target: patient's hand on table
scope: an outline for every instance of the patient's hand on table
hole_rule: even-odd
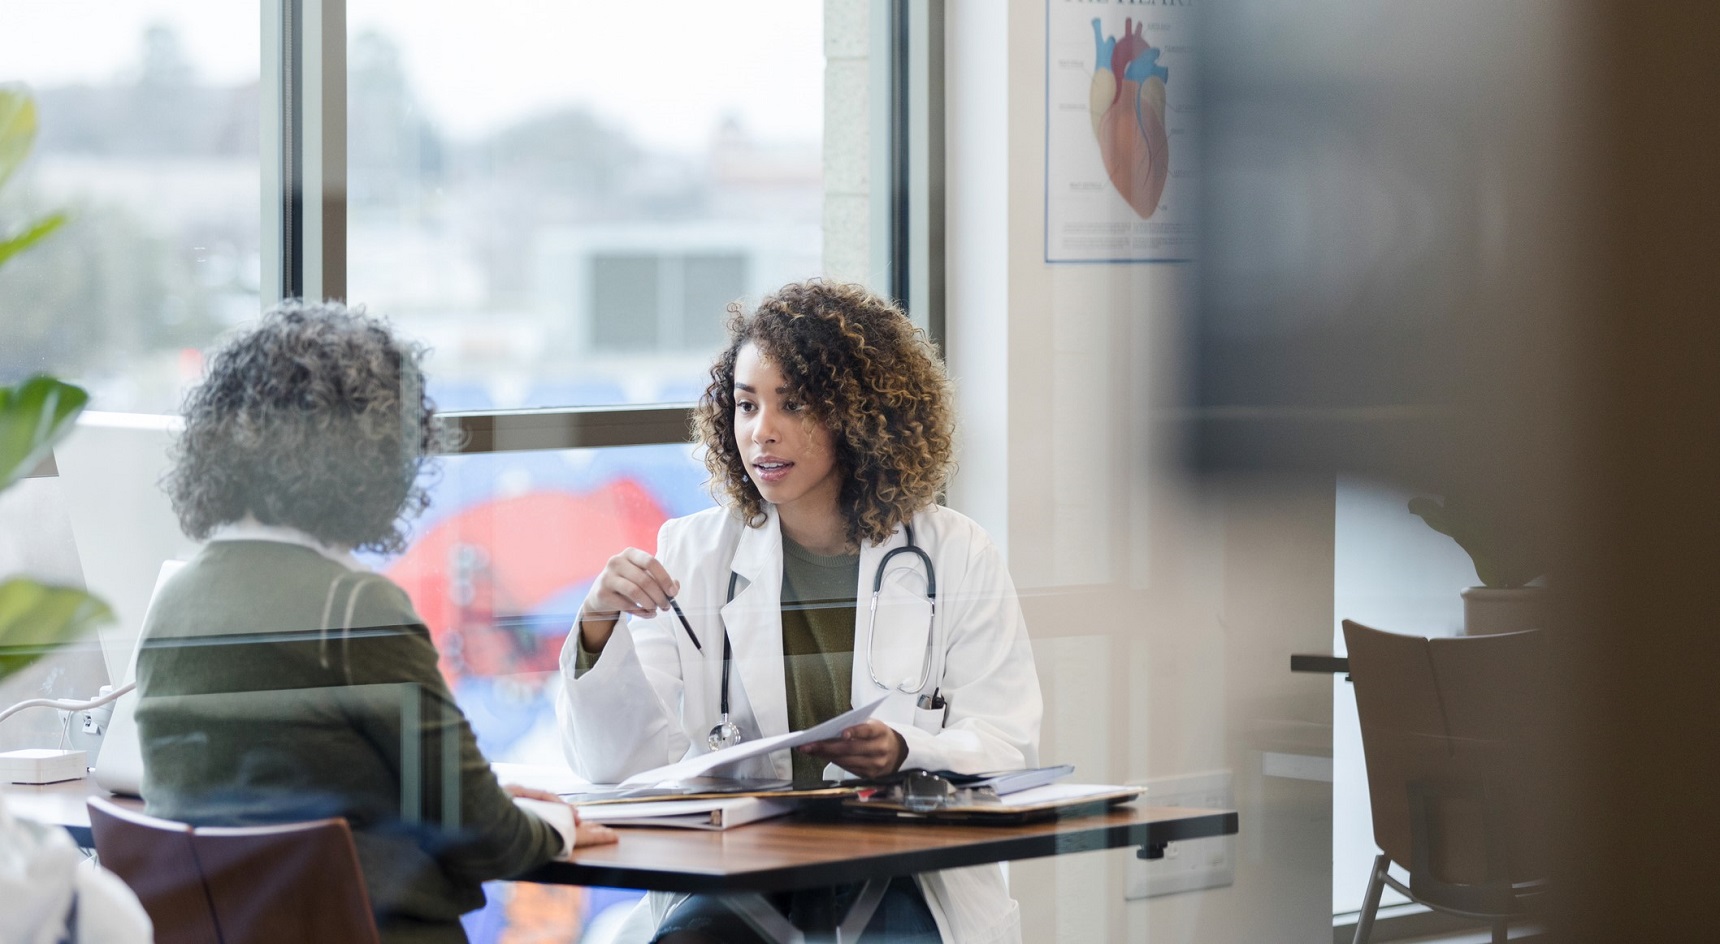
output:
[[[578,820],[576,811],[575,842],[575,848],[617,843],[618,835],[612,828],[599,823],[589,823]]]
[[[810,743],[797,748],[800,752],[819,757],[861,777],[875,777],[893,773],[901,767],[907,752],[905,740],[892,728],[880,721],[870,720],[844,730],[839,737]]]
[[[570,805],[558,795],[550,792],[512,784],[504,785],[504,789],[510,796],[536,800],[568,806],[573,815],[574,828],[573,847],[577,848],[614,843],[618,841],[618,837],[614,830],[602,824],[584,822],[580,819],[577,808]]]

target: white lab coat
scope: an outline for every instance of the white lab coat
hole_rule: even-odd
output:
[[[682,586],[677,599],[704,647],[698,651],[672,612],[619,623],[592,669],[576,680],[577,627],[562,652],[563,693],[557,704],[565,755],[576,773],[601,784],[703,752],[706,735],[719,719],[723,624],[733,647],[731,717],[749,740],[788,732],[780,617],[783,554],[779,520],[769,506],[764,526],[748,529],[725,507],[666,522],[660,532],[657,557]],[[918,709],[918,692],[902,693],[892,686],[917,681],[925,654],[928,604],[925,569],[914,554],[897,555],[885,570],[877,613],[876,673],[892,689],[874,716],[901,733],[909,750],[903,766],[971,772],[1037,766],[1042,702],[1027,632],[1013,584],[995,547],[972,519],[936,505],[913,518],[914,543],[933,558],[937,584],[936,637],[939,641],[926,691],[939,688],[948,710]],[[945,941],[976,944],[1020,941],[1018,905],[1010,899],[1001,866],[992,865],[922,874],[917,878]],[[900,528],[884,545],[861,547],[851,694],[853,705],[866,704],[884,694],[868,672],[868,612],[874,577],[885,553],[908,542]],[[653,893],[628,922],[628,932],[648,937],[676,899]],[[750,762],[735,776],[791,778],[791,753],[783,751]],[[734,599],[724,606],[731,570],[739,575]],[[832,765],[826,778],[846,776]]]

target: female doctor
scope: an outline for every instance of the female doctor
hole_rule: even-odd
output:
[[[755,759],[733,776],[804,780],[881,776],[905,767],[972,772],[1036,766],[1042,705],[1029,642],[1013,585],[997,550],[973,520],[934,503],[953,467],[951,385],[933,348],[900,310],[858,286],[815,281],[784,286],[748,316],[732,305],[727,346],[717,359],[694,419],[721,506],[663,524],[656,557],[631,547],[612,557],[588,594],[561,658],[565,692],[557,705],[566,753],[573,770],[595,782],[610,782],[726,744],[801,730],[883,697],[872,719],[847,729],[837,738]],[[1019,941],[1019,917],[998,865],[924,874],[892,883],[866,934],[883,940]],[[681,941],[757,939],[718,899],[652,893],[628,923],[639,939]],[[785,896],[772,903],[792,919],[797,905]]]

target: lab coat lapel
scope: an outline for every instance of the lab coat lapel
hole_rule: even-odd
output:
[[[723,621],[728,628],[735,661],[733,669],[741,691],[731,698],[738,702],[743,697],[759,728],[758,735],[766,737],[788,732],[788,725],[782,649],[780,605],[783,555],[779,524],[773,509],[767,509],[768,521],[760,528],[742,528],[732,567],[740,577],[734,599],[722,608]]]

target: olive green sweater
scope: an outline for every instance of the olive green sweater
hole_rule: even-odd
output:
[[[560,835],[543,821],[518,809],[500,788],[437,667],[437,651],[403,591],[380,575],[352,571],[304,546],[264,541],[223,541],[209,544],[161,590],[150,612],[138,664],[139,703],[137,717],[145,767],[143,795],[150,815],[204,825],[240,825],[343,816],[350,822],[371,902],[386,942],[466,940],[457,917],[483,904],[480,882],[515,875],[551,860],[561,849]]]

